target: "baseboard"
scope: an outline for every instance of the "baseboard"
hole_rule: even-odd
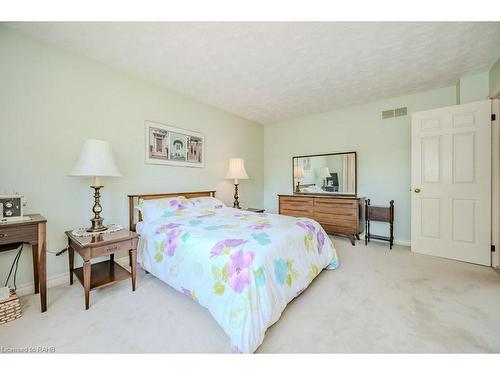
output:
[[[69,272],[67,272],[62,274],[51,276],[47,278],[47,288],[49,288],[66,284],[70,285],[69,284]],[[34,282],[30,282],[25,284],[24,284],[17,287],[16,292],[18,296],[23,296],[27,295],[34,294]]]
[[[394,243],[397,245],[405,246],[407,247],[411,247],[411,241],[405,240],[394,240]]]
[[[129,269],[130,266],[129,261],[129,257],[128,255],[120,258],[115,258],[115,262],[119,264],[121,266],[127,269]]]
[[[50,288],[66,284],[69,285],[69,272],[65,272],[65,273],[48,277],[47,280],[47,288]],[[31,282],[18,286],[15,293],[19,296],[23,296],[27,295],[34,294],[34,282]],[[130,267],[129,266],[129,256],[124,257],[115,259],[117,263],[126,268]]]
[[[394,244],[397,245],[409,247],[411,247],[411,241],[408,240],[394,239]],[[387,241],[383,241],[375,239],[371,239],[370,241],[384,242],[387,243]],[[364,242],[364,235],[363,235],[360,237],[363,242]]]

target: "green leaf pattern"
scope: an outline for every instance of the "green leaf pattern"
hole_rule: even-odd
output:
[[[225,291],[225,285],[227,282],[227,268],[226,264],[225,266],[221,268],[217,267],[217,265],[213,264],[212,265],[212,275],[215,282],[213,287],[214,289],[214,293],[219,296],[223,295]]]

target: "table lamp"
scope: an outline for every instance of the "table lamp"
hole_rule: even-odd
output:
[[[92,226],[86,231],[91,232],[101,232],[107,229],[103,224],[103,218],[100,217],[102,210],[100,203],[100,189],[103,187],[100,181],[100,177],[119,177],[121,175],[115,163],[111,148],[108,142],[100,140],[86,140],[83,145],[77,162],[70,174],[72,176],[85,176],[93,178],[93,183],[90,187],[94,189],[94,203],[93,210],[94,216],[91,220]]]
[[[234,199],[233,208],[237,208],[240,209],[238,191],[238,179],[249,179],[245,169],[244,160],[240,158],[231,158],[229,162],[229,167],[227,172],[226,179],[234,179],[235,191]]]
[[[296,191],[298,194],[300,191],[300,183],[299,179],[302,178],[304,178],[304,170],[303,165],[295,165],[294,167],[293,174],[294,178],[298,179],[297,180]]]

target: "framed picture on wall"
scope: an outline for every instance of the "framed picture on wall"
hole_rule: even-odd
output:
[[[150,121],[145,122],[146,163],[151,164],[158,164],[178,166],[197,167],[204,167],[204,153],[205,143],[203,134]]]

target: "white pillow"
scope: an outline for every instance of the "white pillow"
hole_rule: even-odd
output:
[[[310,193],[324,193],[324,191],[320,188],[318,186],[314,185],[315,186],[305,187],[301,188],[301,192]]]
[[[177,197],[157,199],[142,200],[139,204],[138,208],[140,209],[142,216],[143,221],[151,221],[161,217],[167,217],[181,215],[187,213],[189,209],[193,208],[193,203],[189,200],[182,196]]]
[[[218,199],[213,197],[200,197],[196,198],[190,198],[189,201],[191,201],[196,209],[202,209],[207,210],[220,209],[226,207],[224,203]]]

